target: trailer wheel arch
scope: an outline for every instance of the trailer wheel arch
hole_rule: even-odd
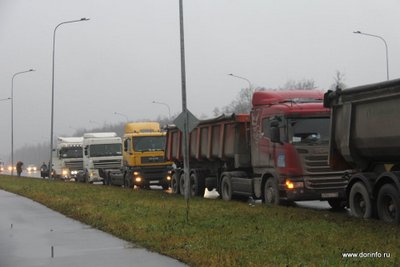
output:
[[[372,181],[376,180],[376,175],[373,173],[357,173],[351,177],[347,186],[346,187],[346,198],[349,199],[351,189],[354,184],[358,182],[362,182],[366,188],[368,192],[372,197],[373,195],[373,183]]]
[[[377,179],[375,184],[373,188],[373,195],[375,199],[377,199],[379,192],[380,189],[386,184],[393,184],[394,187],[399,191],[400,191],[400,172],[384,172],[386,173],[382,173]]]

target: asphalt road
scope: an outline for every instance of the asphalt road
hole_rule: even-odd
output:
[[[89,226],[69,218],[29,199],[4,191],[0,190],[0,267],[30,267],[38,266],[42,267],[51,266],[55,267],[86,266],[101,267],[138,266],[142,267],[165,266],[187,266],[176,260],[152,252],[128,242],[121,240],[101,231],[94,229]]]

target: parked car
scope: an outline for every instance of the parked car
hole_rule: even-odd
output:
[[[26,169],[27,171],[27,172],[31,173],[36,172],[38,168],[33,164],[29,164]]]

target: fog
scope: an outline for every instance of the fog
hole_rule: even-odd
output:
[[[106,123],[111,124],[128,120],[152,119],[169,114],[165,105],[151,103],[156,101],[168,104],[173,114],[181,113],[181,98],[178,0],[113,0],[0,0],[0,99],[10,98],[12,75],[32,68],[36,71],[17,75],[14,80],[14,148],[46,142],[50,139],[52,52],[53,33],[55,26],[61,22],[88,17],[89,21],[61,25],[56,35],[55,72],[55,114],[54,129],[55,135],[70,135],[80,128],[94,128]],[[400,37],[398,33],[400,2],[395,0],[379,1],[364,0],[330,1],[300,0],[293,1],[251,0],[184,0],[187,91],[188,108],[197,116],[212,116],[213,108],[227,105],[235,98],[241,89],[248,86],[246,81],[226,75],[232,73],[249,79],[254,87],[276,88],[291,80],[313,79],[320,89],[326,90],[332,84],[335,72],[339,71],[345,75],[345,82],[348,87],[386,80],[386,66],[385,47],[381,39],[352,33],[356,30],[381,36],[388,42],[389,51],[390,79],[398,78],[400,69]],[[0,158],[8,162],[10,151],[11,129],[11,100],[0,101]]]

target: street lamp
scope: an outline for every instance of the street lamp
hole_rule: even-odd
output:
[[[52,95],[51,100],[52,98],[51,107],[51,123],[50,144],[50,153],[49,168],[51,174],[52,168],[52,159],[53,139],[54,119],[54,76],[55,70],[54,72],[55,62],[55,51],[56,31],[58,27],[64,24],[86,21],[90,20],[87,18],[82,18],[78,20],[67,21],[59,23],[54,29],[53,36],[53,43],[52,64]]]
[[[378,38],[383,41],[385,45],[386,57],[386,62],[387,76],[387,80],[389,80],[389,66],[388,51],[388,47],[386,42],[383,37],[376,35],[372,34],[364,33],[360,31],[353,31],[354,34],[358,34],[374,37]]]
[[[171,119],[171,115],[170,106],[168,104],[161,102],[156,101],[152,101],[152,103],[156,104],[160,104],[166,106],[168,108],[169,120]]]
[[[251,80],[249,80],[246,78],[232,74],[233,73],[231,73],[227,75],[234,77],[247,81],[249,85],[249,89],[251,90],[252,89],[252,85],[250,81]]]
[[[18,75],[30,72],[35,71],[34,69],[30,69],[28,70],[15,73],[12,77],[11,86],[11,126],[11,167],[12,165],[11,172],[11,176],[13,176],[14,158],[14,142],[13,123],[14,119],[12,118],[14,117],[13,112],[13,105],[14,101],[13,92],[14,82],[14,78]]]
[[[114,112],[114,115],[119,115],[125,117],[127,123],[128,121],[129,123],[129,119],[128,116],[122,113],[116,112]]]

